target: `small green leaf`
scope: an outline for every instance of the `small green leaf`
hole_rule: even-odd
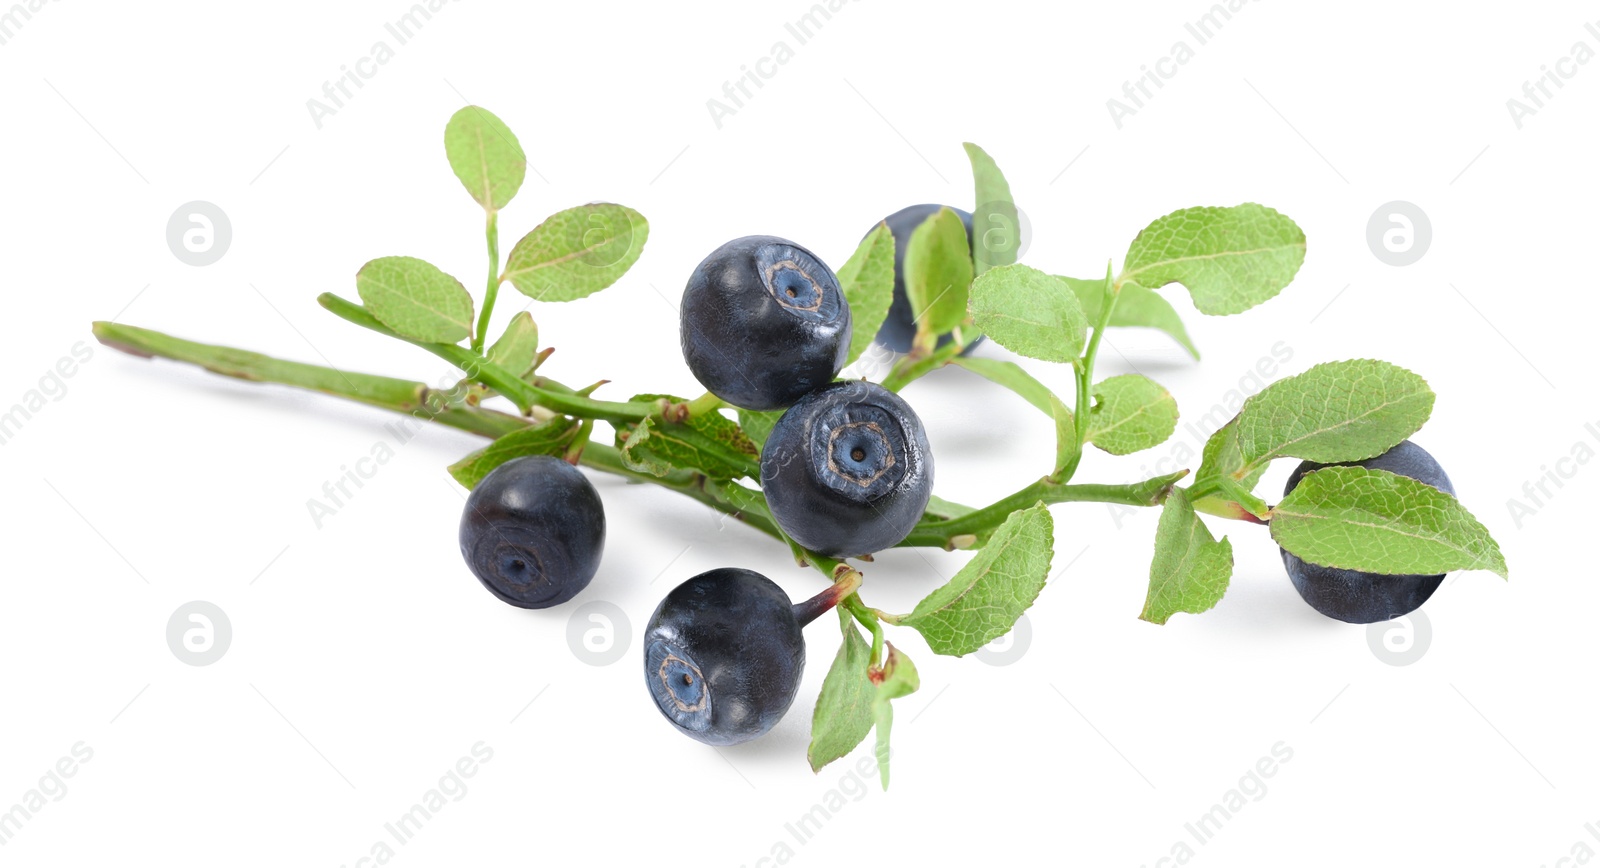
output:
[[[973,213],[973,242],[974,276],[980,275],[991,267],[1008,265],[1017,261],[1021,243],[1021,228],[1017,210],[1007,180],[992,158],[976,144],[963,143],[972,166],[975,190],[975,207]]]
[[[503,435],[484,448],[472,453],[449,467],[449,472],[460,484],[469,489],[473,488],[494,469],[514,458],[530,455],[548,455],[561,456],[572,443],[580,427],[578,420],[563,417],[557,417],[538,424]]]
[[[1057,445],[1054,474],[1062,473],[1071,460],[1079,454],[1079,445],[1077,440],[1076,423],[1073,411],[1052,393],[1049,397],[1055,429]]]
[[[1305,234],[1291,219],[1270,208],[1252,203],[1229,207],[1200,207],[1179,210],[1156,220],[1139,233],[1130,246],[1118,284],[1134,284],[1153,289],[1173,282],[1185,285],[1202,314],[1223,315],[1239,313],[1271,299],[1290,283],[1303,262],[1306,248]]]
[[[638,212],[621,205],[599,203],[580,206],[555,213],[522,238],[511,251],[504,276],[520,291],[537,300],[563,302],[583,298],[616,282],[637,260],[647,240],[648,224]]]
[[[624,463],[632,469],[661,477],[673,468],[693,468],[714,479],[730,479],[748,476],[758,479],[759,473],[755,460],[757,446],[738,424],[719,413],[712,412],[693,417],[681,423],[665,423],[653,418],[618,430],[616,438]],[[644,394],[632,397],[631,402],[649,402],[664,399],[681,404],[683,399],[670,395]]]
[[[413,257],[395,256],[376,259],[365,264],[357,274],[357,289],[366,309],[383,324],[404,337],[435,343],[455,344],[470,335],[473,315],[473,299],[459,281],[429,263]]]
[[[960,327],[967,315],[968,291],[973,279],[973,267],[964,224],[952,209],[943,207],[913,230],[904,256],[903,267],[907,292],[919,338],[932,346],[931,339]]]
[[[972,289],[971,310],[979,329],[1000,345],[1021,355],[1046,361],[1068,363],[1076,359],[1083,350],[1088,324],[1077,296],[1064,281],[1027,266],[1015,264],[990,269],[974,282]]]
[[[774,426],[782,416],[784,411],[756,411],[740,408],[737,411],[740,426],[753,443],[758,447],[762,447]]]
[[[1146,377],[1135,373],[1108,378],[1094,387],[1095,404],[1090,414],[1088,440],[1103,450],[1115,455],[1125,455],[1157,446],[1166,441],[1176,430],[1179,414],[1177,402],[1168,390]]]
[[[850,311],[852,332],[851,345],[846,365],[854,363],[872,343],[887,314],[893,298],[895,245],[893,237],[886,224],[880,223],[867,236],[836,274]]]
[[[936,654],[959,657],[977,650],[1009,631],[1023,612],[1032,604],[1048,579],[1053,547],[1053,521],[1045,505],[1016,510],[995,530],[987,545],[946,584],[925,597],[900,623],[918,630]]]
[[[1154,290],[1135,284],[1125,284],[1119,292],[1119,297],[1108,325],[1112,327],[1144,327],[1157,329],[1169,335],[1196,359],[1201,358],[1177,312],[1167,300]],[[1089,322],[1098,322],[1104,296],[1105,280],[1090,280],[1061,276],[1060,279],[1068,283],[1077,295]]]
[[[1361,461],[1381,454],[1417,432],[1430,416],[1435,397],[1425,380],[1409,370],[1382,361],[1356,360],[1320,364],[1301,374],[1278,381],[1246,401],[1238,417],[1239,448],[1248,468],[1277,457],[1295,457],[1322,463]]]
[[[844,638],[822,685],[813,716],[811,741],[807,753],[807,758],[814,772],[847,755],[871,733],[875,721],[874,706],[878,690],[869,678],[870,648],[861,636],[850,614],[842,606],[837,610]]]
[[[875,755],[878,763],[882,789],[887,789],[890,777],[890,740],[893,718],[891,701],[911,694],[920,687],[920,678],[912,661],[890,643],[886,643],[886,660],[872,700],[872,709],[876,734]]]
[[[497,116],[477,106],[468,106],[456,112],[447,124],[444,140],[447,158],[455,174],[472,197],[488,211],[502,209],[514,197],[525,177],[526,157],[514,134]]]
[[[513,317],[502,336],[487,350],[487,357],[489,361],[522,378],[532,369],[538,350],[538,328],[528,311],[521,311]]]
[[[1051,391],[1019,365],[1013,362],[972,356],[956,356],[951,362],[1012,391],[1046,415],[1052,415],[1052,402],[1056,399]]]
[[[1155,552],[1152,562],[1147,597],[1140,619],[1163,625],[1177,612],[1201,613],[1210,609],[1224,596],[1231,576],[1233,561],[1231,544],[1226,537],[1219,541],[1214,540],[1190,503],[1183,489],[1174,488],[1168,496],[1158,523]]]
[[[1273,539],[1286,550],[1308,562],[1329,567],[1392,575],[1432,575],[1458,570],[1486,569],[1507,578],[1507,567],[1501,551],[1485,527],[1452,496],[1423,483],[1385,471],[1353,466],[1329,466],[1303,476],[1299,483],[1272,512],[1270,528]]]

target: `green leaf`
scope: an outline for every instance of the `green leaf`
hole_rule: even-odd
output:
[[[932,346],[932,338],[949,332],[962,325],[967,315],[968,291],[973,279],[973,267],[965,227],[957,214],[949,208],[943,207],[913,230],[903,261],[905,284],[919,338]]]
[[[1115,455],[1125,455],[1157,446],[1166,441],[1176,430],[1179,412],[1175,398],[1164,387],[1142,375],[1127,374],[1108,378],[1094,387],[1095,404],[1090,413],[1088,440],[1103,450]]]
[[[661,477],[673,468],[693,468],[714,479],[731,479],[743,476],[760,477],[754,457],[759,453],[756,445],[738,424],[719,413],[712,412],[693,417],[681,423],[665,423],[653,418],[617,431],[616,444],[621,450],[624,464],[632,469]],[[631,402],[648,402],[663,399],[682,404],[683,399],[669,395],[643,394],[632,397]]]
[[[1186,286],[1200,312],[1214,316],[1243,312],[1277,295],[1292,280],[1304,260],[1306,240],[1303,232],[1292,220],[1271,208],[1251,203],[1231,207],[1203,207],[1183,209],[1159,218],[1139,233],[1130,246],[1118,284],[1135,284],[1152,289],[1174,282]]]
[[[521,311],[513,317],[504,332],[486,352],[489,361],[519,377],[523,377],[532,369],[538,350],[538,328],[528,311]]]
[[[1330,466],[1307,474],[1272,512],[1270,531],[1277,544],[1311,564],[1383,574],[1430,575],[1459,570],[1485,569],[1507,578],[1507,566],[1501,551],[1484,526],[1453,497],[1427,484],[1385,471],[1353,466]]]
[[[428,342],[454,344],[470,335],[473,315],[473,299],[459,281],[427,262],[413,257],[394,256],[375,259],[365,264],[357,274],[357,289],[366,309],[386,326],[405,337]]]
[[[561,456],[572,443],[580,427],[578,420],[564,417],[557,417],[536,425],[511,432],[498,438],[488,446],[470,454],[448,468],[449,472],[460,484],[469,489],[473,488],[494,469],[514,458],[530,455],[548,455]]]
[[[950,581],[924,598],[900,623],[920,631],[934,653],[959,657],[977,650],[1009,631],[1023,612],[1032,604],[1048,579],[1053,549],[1053,521],[1043,503],[1015,511],[995,530],[987,545]]]
[[[807,758],[814,772],[847,755],[871,733],[875,721],[874,706],[878,690],[869,678],[870,648],[861,636],[852,617],[842,606],[838,611],[844,638],[822,685],[813,716],[811,741],[807,753]]]
[[[956,356],[951,362],[1014,392],[1047,416],[1052,415],[1052,403],[1056,398],[1051,391],[1019,365],[1013,362],[972,356]]]
[[[446,126],[444,143],[447,157],[453,171],[472,197],[488,211],[500,210],[514,197],[525,177],[526,157],[515,135],[497,116],[477,106],[467,106],[454,113]]]
[[[648,236],[648,225],[643,216],[628,207],[607,203],[581,205],[554,214],[522,238],[511,251],[504,276],[520,291],[537,300],[562,302],[579,299],[612,285],[638,260]]]
[[[975,190],[975,207],[973,213],[973,242],[974,276],[980,275],[992,267],[1012,264],[1017,261],[1021,240],[1021,228],[1017,210],[1007,181],[995,162],[983,149],[972,143],[963,144],[972,166]]]
[[[1200,356],[1177,312],[1167,300],[1154,290],[1135,284],[1125,284],[1119,292],[1119,297],[1108,325],[1112,327],[1145,327],[1160,330],[1173,338],[1198,361]],[[1098,322],[1104,295],[1105,280],[1090,280],[1061,276],[1060,279],[1068,283],[1077,295],[1089,322]]]
[[[1139,618],[1157,624],[1164,624],[1177,612],[1201,613],[1210,609],[1224,596],[1231,576],[1233,561],[1231,544],[1226,537],[1219,541],[1214,540],[1190,503],[1183,489],[1173,488],[1165,503],[1158,524],[1155,552],[1152,562],[1146,602]]]
[[[1083,350],[1088,324],[1077,296],[1064,281],[1027,266],[1015,264],[990,269],[974,282],[971,295],[971,310],[978,329],[1002,346],[1021,355],[1046,361],[1066,363],[1074,361]]]
[[[876,733],[875,755],[878,763],[882,789],[887,789],[890,777],[890,740],[893,718],[892,700],[904,697],[916,691],[920,686],[920,678],[912,661],[890,643],[886,643],[886,660],[873,697],[872,708]]]
[[[1294,457],[1324,463],[1360,461],[1383,453],[1418,431],[1430,416],[1435,397],[1425,380],[1409,370],[1382,361],[1356,360],[1320,364],[1301,374],[1278,381],[1246,401],[1238,417],[1239,450],[1249,467],[1279,457]]]
[[[758,447],[762,447],[774,426],[782,416],[784,411],[755,411],[742,408],[738,408],[737,412],[740,426],[752,442]]]
[[[846,365],[853,364],[872,343],[887,314],[893,298],[895,240],[885,223],[880,222],[867,236],[836,274],[850,310],[852,331],[851,346]]]

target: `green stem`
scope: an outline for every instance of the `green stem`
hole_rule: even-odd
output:
[[[953,339],[950,342],[924,355],[916,351],[900,358],[880,383],[886,390],[898,392],[911,382],[930,372],[943,366],[956,357],[966,348],[966,342]]]
[[[540,406],[567,415],[604,421],[615,424],[635,423],[646,417],[660,414],[667,402],[619,402],[601,401],[539,387],[526,382],[507,370],[486,360],[481,354],[457,345],[427,342],[406,338],[383,325],[363,307],[331,293],[318,296],[319,303],[336,315],[364,328],[414,344],[449,362],[511,400],[525,413],[533,406]]]
[[[488,210],[486,221],[486,238],[488,251],[489,267],[486,291],[478,321],[476,333],[471,343],[472,351],[481,353],[484,349],[492,312],[496,303],[500,282],[500,263],[498,249],[497,210]]]
[[[1119,295],[1119,286],[1113,282],[1111,266],[1108,261],[1104,292],[1099,316],[1083,357],[1074,363],[1076,382],[1076,407],[1074,411],[1075,447],[1068,459],[1050,479],[1064,483],[1072,478],[1081,462],[1091,416],[1091,405],[1090,396],[1093,380],[1095,364],[1103,336],[1108,326]]]
[[[1059,483],[1044,478],[988,506],[958,518],[918,524],[901,545],[955,548],[954,540],[960,536],[980,535],[998,526],[1015,510],[1030,507],[1038,503],[1099,502],[1142,507],[1155,506],[1164,502],[1173,485],[1188,475],[1188,470],[1124,485]]]
[[[709,391],[683,405],[688,418],[693,418],[714,412],[726,406],[725,402]]]
[[[858,594],[851,594],[841,602],[848,612],[872,634],[872,644],[869,666],[875,669],[882,665],[884,645],[884,631],[875,610],[868,607],[861,601]]]

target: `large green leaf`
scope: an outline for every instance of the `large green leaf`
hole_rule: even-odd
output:
[[[1232,207],[1202,207],[1182,209],[1156,220],[1139,233],[1130,246],[1119,283],[1155,288],[1174,282],[1186,286],[1200,312],[1213,315],[1238,314],[1275,296],[1291,282],[1305,258],[1306,238],[1294,221],[1270,208],[1252,202]]]
[[[814,710],[811,741],[806,754],[814,772],[848,754],[865,739],[874,726],[874,701],[878,691],[869,678],[870,648],[860,634],[850,614],[841,606],[838,611],[843,637],[842,643],[825,678]]]
[[[481,107],[467,106],[454,113],[446,127],[444,140],[447,158],[453,171],[472,197],[487,210],[493,211],[504,207],[514,196],[525,179],[526,157],[514,134],[499,118]]]
[[[1421,482],[1388,472],[1356,466],[1331,466],[1308,473],[1273,511],[1270,529],[1275,542],[1307,562],[1331,567],[1383,574],[1433,575],[1456,570],[1485,569],[1507,577],[1507,568],[1503,555],[1486,528],[1452,496]]]
[[[1140,616],[1144,620],[1163,625],[1177,612],[1199,613],[1209,610],[1224,596],[1230,580],[1233,562],[1231,544],[1227,539],[1214,540],[1190,503],[1183,489],[1174,488],[1168,496],[1158,523],[1155,552],[1152,562],[1146,602]]]
[[[509,255],[504,276],[520,291],[534,299],[559,302],[580,299],[611,285],[630,269],[640,255],[648,237],[648,224],[638,212],[618,204],[600,203],[579,206],[553,214],[518,242]]]
[[[1066,363],[1075,360],[1083,351],[1087,327],[1085,315],[1076,295],[1064,281],[1025,265],[1015,264],[990,269],[973,283],[970,304],[977,328],[1002,346],[1021,355],[1046,361]]]
[[[1045,505],[1040,504],[1013,512],[994,532],[987,545],[950,581],[924,598],[900,623],[918,630],[935,653],[959,657],[977,650],[1009,631],[1024,611],[1031,606],[1048,579],[1053,546],[1053,521]]]
[[[470,335],[473,316],[473,299],[459,281],[424,260],[411,257],[393,256],[373,260],[365,264],[357,274],[357,290],[367,310],[384,325],[404,337],[434,343],[456,343]]]
[[[1418,431],[1431,415],[1435,396],[1421,376],[1389,363],[1371,359],[1322,363],[1301,374],[1275,382],[1246,401],[1238,417],[1239,450],[1248,467],[1278,457],[1294,457],[1324,463],[1360,461],[1383,453]]]
[[[490,362],[520,377],[525,376],[533,367],[538,350],[538,328],[528,311],[521,311],[513,317],[502,336],[489,347],[486,355]]]

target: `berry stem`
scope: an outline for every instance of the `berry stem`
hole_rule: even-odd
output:
[[[853,596],[862,583],[862,574],[844,564],[834,572],[836,578],[833,585],[808,599],[793,605],[793,613],[802,627],[806,626],[822,614],[832,609],[847,597]]]
[[[482,352],[485,345],[492,312],[496,303],[499,286],[501,282],[498,242],[497,210],[487,210],[486,225],[486,236],[489,264],[488,277],[485,295],[477,324],[476,332],[470,346],[474,352]]]

